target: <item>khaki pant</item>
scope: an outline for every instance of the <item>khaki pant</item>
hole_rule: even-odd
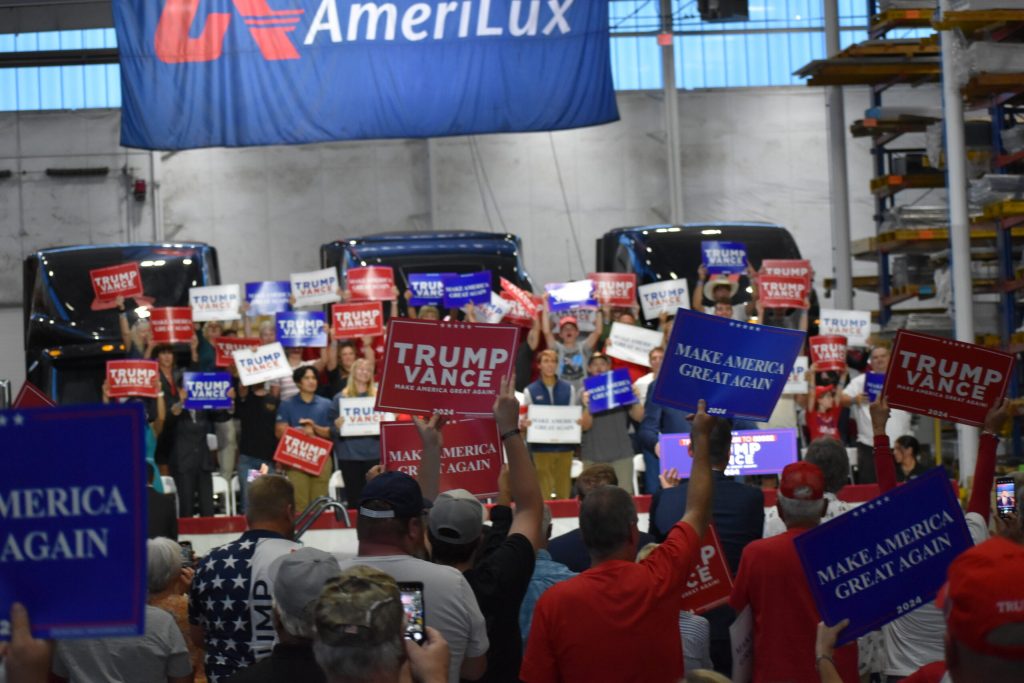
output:
[[[545,499],[551,498],[566,499],[570,498],[571,488],[571,468],[574,451],[534,451],[533,455],[541,492]]]
[[[618,486],[622,488],[632,495],[635,493],[635,477],[633,457],[628,457],[607,463],[603,463],[611,466],[615,471],[618,482]],[[584,468],[597,464],[593,461],[583,460]]]
[[[333,468],[330,455],[328,456],[320,475],[314,476],[299,470],[290,468],[286,470],[286,476],[293,485],[295,496],[295,507],[296,515],[300,513],[314,500],[322,496],[328,495],[328,487]]]

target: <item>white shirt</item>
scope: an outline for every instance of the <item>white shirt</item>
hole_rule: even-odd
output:
[[[837,498],[836,494],[829,492],[824,492],[824,498],[829,501],[825,514],[821,520],[822,524],[862,504],[843,501]],[[765,509],[765,518],[762,537],[767,538],[784,533],[787,529],[779,515],[777,505]]]
[[[946,624],[943,612],[931,601],[882,626],[886,655],[883,673],[887,676],[908,676],[927,664],[945,658],[944,639]],[[976,545],[983,542],[989,538],[989,532],[984,517],[972,511],[964,516],[973,541]]]
[[[633,388],[636,393],[638,400],[641,405],[645,404],[648,391],[656,376],[653,372],[649,372],[638,379],[633,383]]]
[[[866,374],[862,374],[852,380],[847,387],[843,390],[843,394],[853,400],[850,406],[851,415],[855,418],[858,431],[857,442],[867,446],[873,446],[873,429],[868,404],[858,405],[855,398],[860,394],[865,393]],[[911,425],[911,415],[903,410],[891,409],[886,431],[891,443],[901,436],[912,434]]]

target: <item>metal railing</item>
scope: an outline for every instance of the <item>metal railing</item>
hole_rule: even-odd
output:
[[[322,496],[311,502],[297,517],[295,521],[295,531],[292,539],[298,542],[300,538],[325,511],[334,509],[336,520],[343,521],[346,527],[351,529],[352,525],[347,509],[343,504],[327,496]]]

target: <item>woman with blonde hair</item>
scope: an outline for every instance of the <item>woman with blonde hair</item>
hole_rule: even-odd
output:
[[[357,507],[364,484],[366,473],[375,465],[379,463],[379,435],[363,436],[342,436],[341,432],[345,423],[345,417],[342,413],[341,402],[350,399],[374,397],[377,392],[377,385],[374,379],[374,365],[368,359],[360,358],[353,363],[346,385],[332,400],[332,415],[331,434],[335,442],[334,453],[336,468],[341,471],[345,484],[347,504],[351,508]],[[372,407],[358,409],[369,416],[373,414]]]

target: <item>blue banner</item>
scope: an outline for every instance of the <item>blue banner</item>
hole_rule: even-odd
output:
[[[864,388],[870,402],[874,402],[881,393],[885,382],[885,373],[880,373],[868,372],[866,375]]]
[[[492,276],[489,270],[464,274],[453,274],[444,276],[444,306],[450,308],[460,308],[467,304],[475,304],[490,303],[491,297],[491,286]]]
[[[548,300],[549,312],[560,312],[569,311],[575,308],[589,306],[596,307],[598,303],[594,295],[594,284],[590,279],[565,283],[553,283],[544,285]]]
[[[797,429],[768,429],[764,430],[738,430],[732,432],[731,453],[729,462],[725,472],[726,476],[749,475],[768,475],[779,474],[786,466],[798,460]],[[662,472],[674,467],[679,473],[681,478],[689,478],[692,462],[689,452],[691,440],[690,433],[675,434],[660,434],[659,439],[660,466]]]
[[[636,403],[637,399],[633,392],[631,380],[628,369],[623,368],[595,376],[584,377],[584,388],[588,393],[588,410],[593,414]]]
[[[276,314],[276,337],[283,347],[327,347],[327,332],[325,326],[326,317],[324,311],[296,311]]]
[[[293,310],[289,302],[291,294],[291,285],[289,281],[267,281],[247,283],[245,287],[245,298],[249,306],[248,314],[252,316],[267,315],[273,315],[280,312],[287,312]]]
[[[445,288],[444,282],[446,278],[454,276],[454,273],[409,273],[406,277],[412,296],[407,302],[412,306],[422,306],[426,305],[441,306],[444,300]]]
[[[228,392],[232,387],[232,379],[229,373],[223,372],[184,372],[184,383],[186,395],[183,408],[200,410],[211,409],[231,409],[233,400],[228,396]]]
[[[701,245],[702,251],[702,262],[709,274],[722,274],[745,273],[747,269],[747,256],[745,244],[736,242],[710,241],[702,241]]]
[[[781,395],[794,362],[802,347],[805,334],[799,331],[737,321],[680,308],[677,313],[663,363],[654,388],[653,400],[662,405],[690,412],[695,411],[699,400],[706,400],[708,414],[767,421]]]
[[[961,509],[944,468],[933,469],[901,486],[796,537],[794,542],[820,615],[826,624],[834,624],[845,618],[850,618],[850,625],[839,634],[838,645],[842,645],[933,600],[946,579],[948,566],[955,557],[973,544]]]
[[[141,403],[117,405],[0,411],[0,470],[0,636],[0,640],[10,639],[8,616],[13,601],[26,605],[35,638],[60,639],[142,635],[146,600],[147,469],[144,444],[145,416]]]
[[[163,0],[122,0],[113,4],[122,82],[122,144],[129,147],[158,149],[312,143],[321,141],[384,138],[416,138],[516,131],[543,131],[594,125],[618,120],[611,74],[608,3],[577,0],[464,0],[457,2],[306,0]]]

